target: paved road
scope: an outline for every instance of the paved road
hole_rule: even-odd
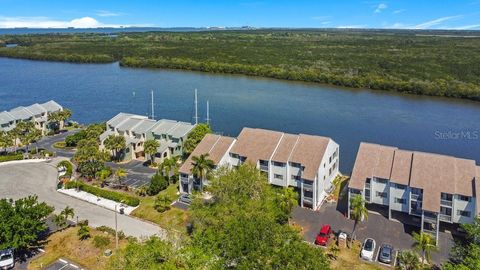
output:
[[[56,211],[60,211],[67,205],[73,208],[79,220],[88,219],[91,226],[96,227],[104,225],[113,228],[115,227],[114,216],[114,212],[104,208],[79,200],[57,192],[56,185],[57,172],[55,167],[49,164],[43,163],[31,163],[25,164],[6,165],[0,166],[0,198],[11,198],[16,199],[35,194],[39,196],[39,201],[44,201],[48,204],[55,207]],[[128,216],[118,215],[118,228],[128,235],[138,237],[156,235],[164,236],[165,232],[159,227],[151,224]]]
[[[39,148],[42,148],[52,152],[56,152],[57,156],[61,156],[70,158],[74,156],[74,151],[65,149],[58,149],[53,147],[53,144],[60,141],[64,141],[65,138],[69,135],[71,135],[79,131],[77,130],[75,131],[70,131],[59,134],[52,136],[48,136],[44,137],[40,140],[39,140],[37,144]]]

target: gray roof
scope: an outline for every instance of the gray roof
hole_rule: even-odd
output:
[[[157,122],[153,128],[152,126],[151,132],[158,135],[163,134],[167,134],[172,136],[173,137],[178,138],[182,137],[192,130],[194,126],[194,125],[190,124],[190,123],[174,121],[175,120],[162,119]]]
[[[137,125],[132,128],[132,131],[138,134],[144,134],[154,126],[156,122],[155,120],[147,119],[142,119]]]
[[[34,115],[29,111],[24,108],[26,107],[19,107],[12,109],[9,113],[17,120],[26,120],[32,117]]]
[[[4,112],[0,112],[0,124],[5,124],[15,120],[12,115],[8,112],[6,111],[2,111]]]
[[[183,122],[179,122],[177,126],[172,130],[171,129],[170,133],[174,138],[178,138],[183,137],[191,131],[194,127],[192,124]]]
[[[135,116],[134,114],[124,113],[119,113],[111,119],[107,121],[107,124],[112,126],[115,127],[117,126],[126,120],[133,116]],[[139,117],[141,117],[140,115]]]
[[[49,112],[53,112],[58,111],[63,109],[63,107],[61,106],[56,102],[52,100],[49,101],[41,104],[39,104],[43,107]]]
[[[47,110],[46,108],[42,106],[37,103],[31,105],[27,107],[24,107],[33,114],[36,115],[38,115],[47,112]]]
[[[132,129],[143,121],[144,120],[139,118],[133,117],[129,117],[131,118],[128,118],[124,121],[119,124],[116,128],[120,131],[131,131]]]

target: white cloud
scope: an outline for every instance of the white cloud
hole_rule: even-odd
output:
[[[456,19],[462,17],[461,15],[456,15],[458,16],[451,16],[443,17],[425,22],[414,26],[413,28],[416,29],[427,29],[433,26],[439,25],[440,24],[446,21]]]
[[[399,9],[394,11],[393,10],[393,14],[398,14],[402,13],[406,11],[406,9]]]
[[[376,7],[376,8],[374,12],[375,13],[380,13],[389,6],[385,5],[387,4],[381,3]]]
[[[116,12],[105,10],[97,10],[96,13],[97,16],[104,17],[111,17],[120,16],[124,15],[124,14],[120,12]]]
[[[457,30],[467,30],[480,29],[480,24],[476,24],[474,25],[468,25],[453,27],[452,27],[448,29]]]
[[[110,27],[116,28],[122,26],[126,27],[131,26],[148,26],[146,25],[126,25],[110,24],[102,23],[91,17],[76,18],[69,21],[57,20],[52,19],[47,17],[8,17],[0,16],[0,28],[66,28],[70,27],[77,28],[87,28]]]

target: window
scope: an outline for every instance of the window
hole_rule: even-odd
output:
[[[453,198],[452,194],[444,193],[442,191],[441,196],[441,200],[452,201],[452,196]]]
[[[396,183],[392,183],[392,185],[394,188],[404,190],[405,189],[405,185],[397,184]]]
[[[274,166],[281,167],[285,167],[286,164],[284,163],[274,161],[273,164]]]
[[[385,192],[381,192],[377,191],[376,194],[377,197],[386,198],[387,198],[387,193]]]
[[[278,174],[274,174],[274,178],[276,179],[283,180],[283,175]]]
[[[301,164],[295,162],[291,162],[290,164],[292,167],[301,168]]]
[[[458,195],[458,198],[459,200],[469,202],[470,201],[470,197],[462,195]]]
[[[329,159],[329,163],[333,162],[332,161],[332,156],[330,156]]]
[[[379,183],[383,183],[383,184],[387,183],[387,180],[382,178],[375,178],[375,181]]]
[[[441,214],[451,216],[452,210],[453,209],[441,206],[440,208],[440,212]]]
[[[457,210],[457,215],[465,217],[470,217],[470,211],[467,211]]]
[[[262,166],[268,166],[268,161],[264,160],[259,160],[259,164]]]
[[[298,175],[292,175],[291,178],[295,180],[299,180],[302,178]]]
[[[394,201],[395,203],[404,204],[406,203],[406,200],[403,198],[395,198]]]

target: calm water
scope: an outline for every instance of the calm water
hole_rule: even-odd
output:
[[[402,148],[448,154],[480,161],[480,103],[437,98],[431,98],[362,90],[335,89],[331,87],[240,76],[217,75],[191,72],[121,68],[116,64],[73,64],[29,61],[0,58],[0,110],[53,99],[74,111],[73,119],[85,123],[105,121],[121,111],[146,115],[150,113],[150,91],[155,90],[155,113],[157,117],[191,121],[193,114],[193,90],[198,87],[199,97],[199,111],[201,119],[205,118],[205,101],[210,100],[210,112],[214,129],[226,135],[236,136],[244,126],[265,128],[295,133],[317,134],[331,137],[341,145],[341,170],[346,173],[351,172],[359,143],[365,141],[397,146]]]

